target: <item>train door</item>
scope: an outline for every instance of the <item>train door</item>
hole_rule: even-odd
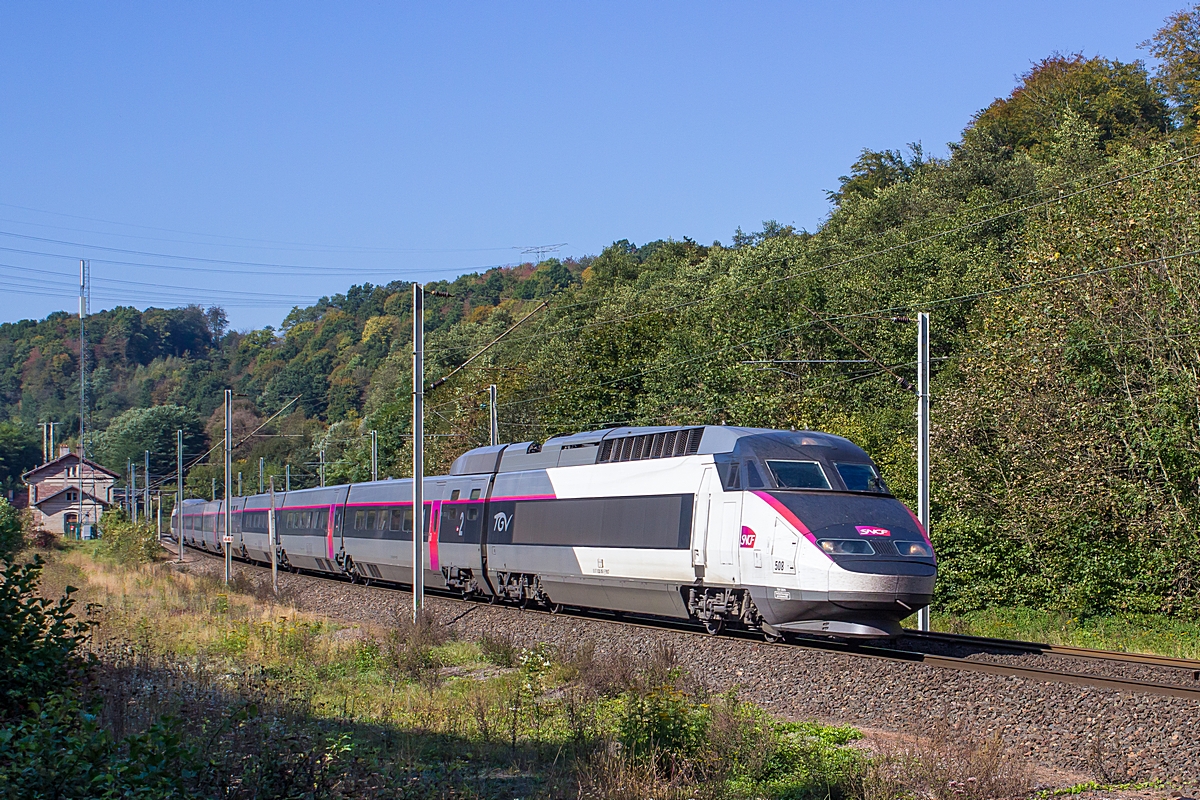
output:
[[[776,518],[775,522],[770,554],[771,566],[771,574],[776,575],[796,575],[796,560],[799,541],[799,536],[791,526],[781,518]]]
[[[699,578],[702,574],[707,562],[707,538],[709,527],[711,505],[713,501],[711,489],[714,472],[713,468],[709,467],[704,469],[697,497],[693,522],[692,545],[692,562]]]
[[[738,584],[738,549],[740,538],[741,516],[741,497],[739,492],[719,493],[712,492],[709,507],[707,550],[706,582],[731,583]]]

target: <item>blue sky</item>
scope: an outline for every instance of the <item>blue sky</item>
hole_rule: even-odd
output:
[[[616,239],[690,238],[707,243],[771,219],[815,230],[829,211],[825,196],[863,148],[899,148],[914,140],[941,156],[976,111],[1011,90],[1016,75],[1055,50],[1129,60],[1181,2],[1043,2],[1013,3],[344,3],[3,3],[0,41],[0,322],[76,309],[78,258],[91,259],[93,308],[223,303],[236,328],[278,324],[289,308],[365,281],[426,280],[527,259],[523,247],[564,243],[560,255],[594,254]]]

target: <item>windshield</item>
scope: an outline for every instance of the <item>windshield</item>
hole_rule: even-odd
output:
[[[772,474],[779,489],[829,489],[830,485],[820,464],[814,461],[767,460],[766,465]]]
[[[890,493],[876,469],[872,465],[863,463],[836,463],[836,469],[848,491],[861,492]]]

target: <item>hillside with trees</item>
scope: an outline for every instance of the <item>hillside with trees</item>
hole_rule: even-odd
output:
[[[1008,97],[995,99],[973,118],[945,158],[928,157],[920,147],[863,152],[830,195],[831,215],[814,233],[767,221],[759,232],[737,231],[728,244],[690,241],[616,242],[595,257],[490,270],[428,287],[453,296],[427,299],[428,382],[444,376],[531,311],[532,318],[428,396],[429,469],[444,469],[459,452],[487,442],[486,386],[499,385],[501,439],[518,442],[618,424],[722,424],[827,430],[854,439],[880,462],[895,492],[911,504],[915,491],[913,396],[895,378],[914,378],[914,313],[931,312],[934,338],[933,536],[942,558],[937,603],[950,610],[1021,604],[1087,614],[1107,611],[1194,612],[1200,605],[1200,551],[1193,545],[1200,509],[1200,188],[1200,10],[1175,14],[1145,46],[1159,66],[1056,53],[1031,66]],[[113,309],[90,317],[92,452],[118,471],[145,448],[162,455],[163,431],[184,427],[195,455],[219,439],[223,388],[238,392],[235,434],[239,439],[285,409],[234,455],[253,491],[260,457],[276,476],[290,463],[297,482],[312,483],[317,452],[324,451],[330,481],[368,478],[368,430],[379,431],[381,473],[402,476],[410,464],[410,286],[359,286],[289,314],[277,330],[229,331],[220,309]],[[0,325],[0,453],[10,486],[37,422],[52,418],[77,427],[78,340],[71,316]],[[189,491],[206,495],[216,465],[194,468]]]

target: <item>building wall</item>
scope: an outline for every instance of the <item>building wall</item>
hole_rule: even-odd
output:
[[[65,524],[68,514],[73,518],[78,515],[79,507],[78,502],[68,502],[65,495],[45,502],[35,511],[41,520],[35,519],[35,525],[48,531],[60,534],[65,533]],[[103,506],[94,502],[85,495],[84,502],[84,515],[86,521],[95,522],[103,511]]]
[[[68,474],[77,462],[70,461],[49,472],[40,473],[30,485],[30,504],[34,510],[34,527],[57,533],[64,533],[65,515],[73,513],[78,514],[78,501],[71,503],[67,501],[65,495],[45,501],[63,489],[78,489],[79,478]],[[96,522],[106,506],[111,503],[113,482],[113,477],[84,463],[82,467],[84,492],[84,522]],[[87,496],[91,494],[103,502],[97,503]]]

